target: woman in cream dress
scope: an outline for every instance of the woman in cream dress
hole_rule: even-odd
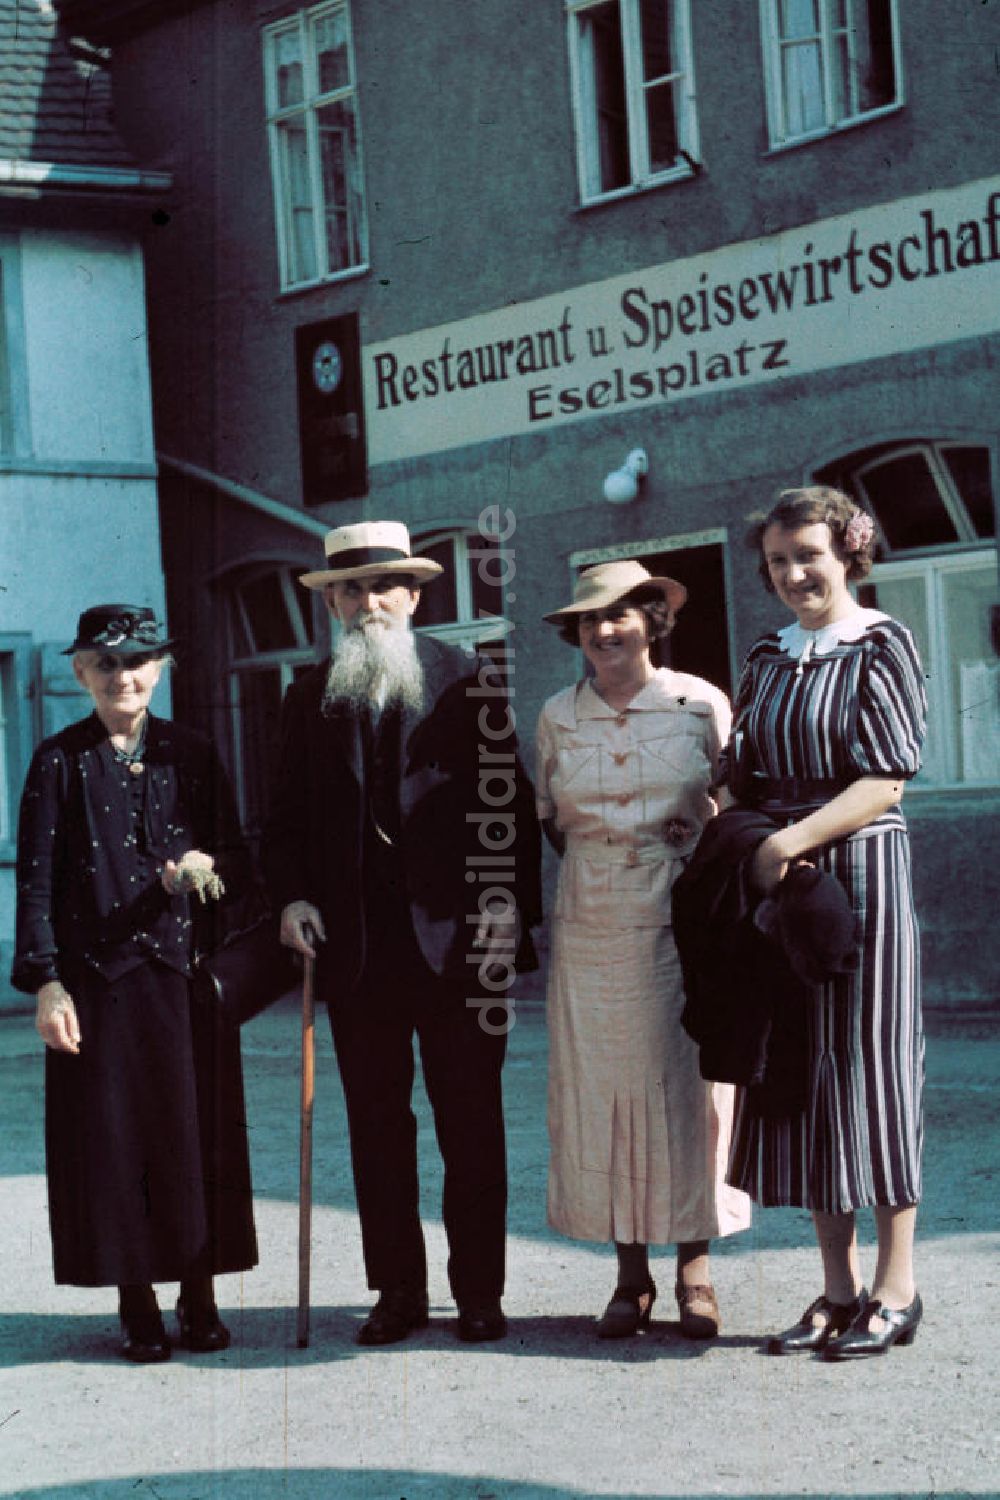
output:
[[[709,1273],[709,1240],[749,1226],[749,1199],[724,1181],[731,1126],[733,1088],[700,1079],[697,1048],[679,1025],[683,999],[679,963],[670,927],[670,886],[716,808],[710,794],[719,752],[729,735],[730,709],[724,693],[698,677],[654,665],[654,655],[687,595],[682,584],[651,576],[639,562],[625,560],[588,569],[579,576],[573,604],[546,616],[566,641],[581,648],[595,675],[552,696],[543,707],[537,737],[537,788],[542,824],[562,860],[555,913],[548,997],[550,1040],[548,1222],[572,1238],[616,1243],[619,1282],[597,1329],[601,1337],[627,1337],[648,1324],[656,1289],[648,1266],[648,1244],[677,1244],[676,1291],[683,1333],[692,1338],[712,1338],[719,1330],[719,1312]]]

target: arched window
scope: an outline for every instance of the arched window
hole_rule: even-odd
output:
[[[440,563],[445,572],[423,588],[414,620],[414,628],[453,644],[488,651],[491,644],[501,642],[511,627],[505,617],[505,582],[513,577],[512,564],[496,537],[470,529],[454,529],[424,535],[413,540],[414,553]]]
[[[883,540],[874,570],[858,591],[860,603],[882,609],[907,624],[914,634],[928,675],[929,725],[918,786],[1000,785],[1000,677],[995,636],[999,605],[994,487],[989,449],[983,445],[942,439],[921,439],[873,447],[824,467],[815,477],[848,491],[877,516]]]
[[[260,833],[271,769],[270,758],[276,744],[281,706],[285,691],[292,681],[312,666],[316,659],[315,632],[312,598],[297,581],[301,566],[266,563],[227,578],[226,613],[229,634],[228,709],[234,785],[243,826],[252,838]]]

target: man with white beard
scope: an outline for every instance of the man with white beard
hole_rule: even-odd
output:
[[[300,580],[322,595],[341,632],[332,657],[290,687],[283,706],[281,748],[264,841],[264,861],[286,946],[316,957],[318,994],[327,1000],[345,1095],[368,1285],[380,1295],[356,1338],[366,1346],[395,1343],[428,1322],[427,1264],[419,1216],[415,1121],[411,1107],[415,1032],[444,1165],[443,1217],[449,1245],[448,1276],[458,1310],[457,1336],[468,1343],[503,1337],[506,1181],[501,1072],[509,1023],[503,995],[516,967],[534,967],[528,928],[540,919],[540,841],[531,786],[516,756],[513,718],[502,681],[490,663],[410,629],[422,587],[443,571],[438,563],[412,554],[407,528],[398,522],[369,522],[336,528],[324,539],[327,565]],[[499,870],[488,889],[480,882],[483,864]]]

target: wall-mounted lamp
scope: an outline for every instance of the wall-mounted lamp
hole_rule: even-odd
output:
[[[629,452],[622,467],[609,473],[604,482],[603,491],[606,501],[615,504],[627,504],[637,497],[639,483],[648,473],[648,457],[645,449],[637,448]]]

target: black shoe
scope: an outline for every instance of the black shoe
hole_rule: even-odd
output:
[[[429,1320],[429,1305],[426,1291],[416,1293],[409,1289],[395,1289],[382,1291],[369,1316],[357,1332],[356,1341],[364,1346],[380,1346],[402,1341],[412,1331],[426,1327]]]
[[[844,1333],[867,1306],[867,1292],[863,1287],[857,1297],[848,1304],[833,1303],[823,1294],[807,1307],[798,1323],[785,1331],[768,1339],[765,1346],[769,1355],[781,1355],[822,1350],[834,1336]],[[825,1320],[814,1324],[813,1316],[821,1314]]]
[[[613,1339],[631,1337],[640,1329],[649,1326],[652,1306],[656,1299],[657,1289],[651,1279],[645,1288],[632,1288],[619,1285],[615,1290],[601,1318],[596,1321],[595,1330],[598,1337],[605,1339]]]
[[[229,1347],[231,1340],[230,1332],[220,1320],[215,1302],[202,1306],[194,1305],[189,1309],[181,1298],[177,1300],[176,1309],[179,1326],[179,1344],[191,1352],[202,1353],[212,1353],[221,1351]]]
[[[123,1357],[131,1362],[141,1364],[164,1362],[170,1358],[171,1348],[152,1285],[119,1287],[119,1317],[122,1331],[119,1351]]]
[[[849,1328],[838,1337],[830,1340],[824,1348],[822,1357],[828,1361],[841,1361],[883,1354],[894,1345],[907,1346],[913,1342],[923,1311],[922,1299],[918,1293],[907,1307],[898,1310],[885,1307],[880,1299],[873,1299],[861,1310]],[[870,1321],[877,1316],[886,1325],[881,1332],[871,1331]]]
[[[459,1305],[457,1328],[457,1336],[461,1341],[472,1343],[494,1341],[506,1336],[507,1326],[500,1299],[491,1299],[480,1302],[469,1302]]]

